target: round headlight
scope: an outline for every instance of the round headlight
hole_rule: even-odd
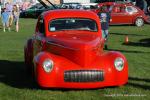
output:
[[[43,63],[43,68],[45,72],[51,72],[53,68],[53,61],[49,59],[46,59]]]
[[[116,58],[114,62],[114,64],[115,68],[119,71],[122,71],[124,67],[124,60],[121,58]]]

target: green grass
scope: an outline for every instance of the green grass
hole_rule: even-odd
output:
[[[133,99],[134,100],[139,99],[150,100],[150,95],[149,97],[150,91],[150,55],[150,25],[146,25],[140,28],[133,26],[111,26],[110,28],[110,32],[108,44],[109,46],[109,50],[114,50],[122,52],[126,57],[128,61],[129,65],[129,81],[127,85],[120,87],[107,88],[87,90],[74,90],[52,89],[41,89],[30,79],[26,73],[24,67],[25,69],[23,54],[23,48],[27,38],[31,36],[34,33],[36,20],[34,19],[20,19],[20,30],[18,33],[14,31],[14,25],[11,32],[4,32],[3,33],[1,23],[0,26],[0,100],[58,100],[62,99],[67,100],[108,100],[106,99],[119,100],[123,99],[125,100],[129,100]],[[128,35],[130,41],[128,45],[124,45],[124,38]]]

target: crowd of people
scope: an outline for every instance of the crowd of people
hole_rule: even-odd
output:
[[[2,8],[1,15],[2,22],[3,26],[3,32],[7,31],[5,30],[8,29],[8,31],[11,31],[11,28],[14,21],[16,33],[17,32],[19,31],[19,17],[20,13],[19,6],[16,4],[14,5],[9,2],[6,3],[4,8]]]

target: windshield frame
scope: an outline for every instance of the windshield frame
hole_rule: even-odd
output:
[[[57,18],[49,21],[48,26],[48,28],[49,32],[53,32],[66,31],[85,31],[94,32],[98,32],[98,27],[97,22],[93,19],[87,18],[73,17],[67,17],[63,18]],[[93,30],[79,29],[65,29],[52,31],[50,30],[50,26],[53,20],[54,21],[59,20],[63,20],[64,19],[77,19],[82,20],[80,19],[85,20],[93,21],[95,24],[95,28],[97,29]]]

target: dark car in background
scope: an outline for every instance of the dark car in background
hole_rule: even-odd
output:
[[[20,13],[20,17],[27,18],[25,17],[30,18],[37,18],[41,13],[45,11],[51,10],[55,9],[51,6],[50,6],[46,8],[41,4],[38,3],[38,4],[32,6],[26,10],[25,10]]]
[[[59,9],[79,9],[81,6],[81,4],[79,3],[62,3],[59,7]]]
[[[62,3],[59,8],[60,9],[82,9],[86,10],[95,9],[97,8],[97,3]]]

